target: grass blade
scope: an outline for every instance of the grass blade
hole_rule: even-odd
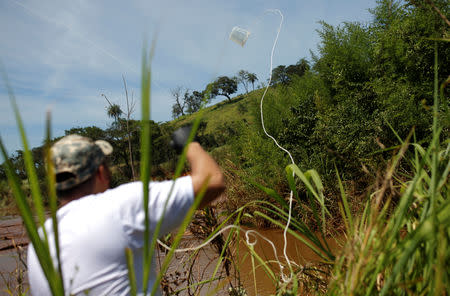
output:
[[[48,112],[46,117],[46,128],[45,153],[45,160],[47,173],[46,175],[48,187],[49,201],[52,223],[53,230],[55,241],[55,247],[56,255],[58,270],[58,281],[60,281],[60,285],[62,286],[62,290],[64,290],[64,285],[60,254],[59,232],[58,228],[57,213],[57,200],[55,180],[54,168],[51,155],[51,130],[50,132],[51,122],[50,113]]]
[[[136,296],[137,294],[137,285],[135,273],[134,269],[134,265],[133,254],[130,248],[126,248],[125,251],[126,260],[127,264],[129,281],[130,287],[130,295],[132,296]]]
[[[347,233],[351,236],[352,236],[354,229],[353,219],[348,203],[347,197],[337,168],[335,164],[336,177],[337,177],[340,190],[341,194],[341,197],[345,212],[345,216],[343,216],[345,224],[346,222],[347,227]]]
[[[45,219],[44,206],[43,208],[42,195],[39,186],[37,175],[35,170],[34,163],[29,147],[28,142],[26,138],[25,131],[23,124],[16,101],[14,93],[11,87],[10,87],[6,73],[2,71],[4,81],[7,88],[10,100],[13,110],[21,138],[23,146],[23,152],[25,167],[30,185],[31,193],[33,200],[35,209],[37,213],[40,225],[43,226]],[[45,229],[43,229],[45,240],[47,240],[47,235]]]

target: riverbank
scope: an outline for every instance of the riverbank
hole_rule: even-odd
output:
[[[28,282],[26,274],[26,252],[29,241],[21,218],[17,216],[7,216],[0,219],[0,296],[9,295],[6,291],[8,290],[12,291],[13,295],[19,295],[28,289]]]

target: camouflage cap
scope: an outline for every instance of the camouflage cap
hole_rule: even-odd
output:
[[[52,158],[57,179],[56,186],[56,190],[64,190],[69,189],[87,180],[97,169],[104,160],[106,156],[111,154],[113,150],[112,146],[108,142],[101,140],[94,141],[89,138],[76,135],[68,135],[56,142],[51,148]],[[65,178],[58,180],[58,175],[64,173]]]

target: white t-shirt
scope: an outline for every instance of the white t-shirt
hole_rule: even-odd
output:
[[[60,238],[60,254],[66,295],[84,295],[101,296],[130,295],[128,272],[125,256],[125,247],[131,248],[134,256],[134,264],[138,291],[142,291],[142,278],[144,235],[144,227],[143,190],[141,182],[132,182],[96,195],[90,195],[71,202],[58,210],[57,214]],[[181,224],[188,210],[193,203],[194,195],[191,177],[187,176],[176,180],[172,194],[167,205],[166,211],[161,228],[160,235],[166,234]],[[165,202],[168,197],[173,181],[150,182],[149,205],[150,231],[150,239],[162,214]],[[32,295],[37,296],[51,295],[48,284],[43,273],[31,243],[28,252],[28,274]],[[54,263],[56,260],[51,218],[45,224],[49,239]],[[149,278],[149,293],[155,279],[155,258],[153,255],[152,266]]]

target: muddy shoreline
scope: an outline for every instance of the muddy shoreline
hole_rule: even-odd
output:
[[[21,218],[18,216],[7,216],[1,218],[0,223],[0,252],[4,252],[10,250],[12,250],[19,246],[24,247],[28,245],[29,241],[26,231]]]
[[[6,291],[9,288],[13,293],[13,295],[18,295],[22,292],[28,290],[28,283],[26,273],[26,252],[29,241],[26,231],[21,218],[18,216],[5,216],[0,218],[0,296],[9,295]]]

